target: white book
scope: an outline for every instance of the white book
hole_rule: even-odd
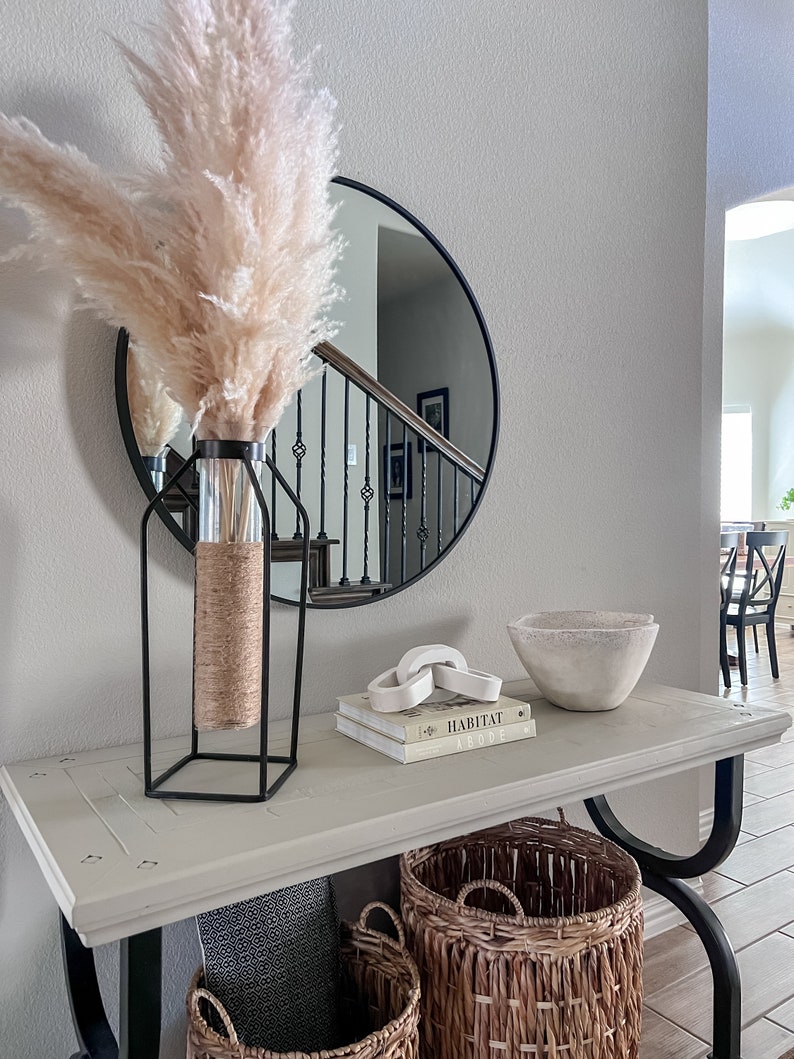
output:
[[[339,713],[372,729],[400,742],[409,743],[465,733],[527,721],[531,718],[531,709],[528,703],[502,695],[496,702],[484,702],[461,696],[442,702],[426,702],[403,712],[386,714],[373,710],[368,693],[338,696]]]
[[[465,752],[470,750],[490,748],[535,736],[535,721],[531,719],[500,726],[491,726],[478,730],[408,743],[398,741],[356,722],[338,712],[335,714],[337,731],[402,763],[410,763]]]

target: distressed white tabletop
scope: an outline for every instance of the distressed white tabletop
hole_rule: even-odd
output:
[[[642,684],[625,704],[611,713],[568,713],[546,703],[528,680],[504,686],[507,694],[531,700],[537,738],[404,766],[334,732],[331,713],[302,719],[298,768],[272,800],[258,805],[146,799],[143,793],[141,744],[8,765],[0,771],[0,784],[65,917],[88,946],[107,942],[290,884],[369,862],[421,845],[732,756],[778,741],[792,720],[787,713],[652,684]],[[229,785],[236,779],[250,789],[249,765],[203,762],[177,778],[181,786],[199,783],[201,775]],[[167,740],[155,745],[155,772],[173,762],[185,748],[184,740]],[[245,745],[252,733],[220,733],[216,746]],[[270,753],[285,747],[286,727],[279,725]]]

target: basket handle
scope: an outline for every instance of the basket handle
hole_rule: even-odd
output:
[[[511,903],[517,915],[521,916],[525,916],[525,912],[519,900],[513,892],[505,885],[495,880],[487,879],[480,879],[465,884],[460,890],[455,901],[459,905],[464,905],[467,897],[471,892],[480,889],[491,889],[497,891],[508,899]]]
[[[561,805],[557,807],[557,812],[559,816],[559,821],[562,826],[569,826],[564,809]]]
[[[374,930],[367,926],[367,920],[371,912],[375,909],[379,909],[385,912],[391,920],[398,936],[398,942],[399,946],[403,951],[407,951],[407,944],[403,925],[402,921],[395,911],[387,904],[379,901],[374,901],[367,904],[362,910],[357,925],[358,929],[365,931],[371,934],[380,934],[385,937],[382,932]],[[389,941],[394,941],[390,937]]]
[[[206,988],[196,987],[191,991],[190,998],[191,1015],[200,1016],[198,1004],[199,998],[204,998],[215,1010],[220,1017],[226,1030],[231,1047],[239,1050],[240,1059],[244,1059],[243,1052],[235,1029],[231,1019],[223,1004],[210,992]]]

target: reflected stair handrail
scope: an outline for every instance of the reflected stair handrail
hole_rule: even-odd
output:
[[[468,475],[480,486],[485,480],[485,470],[431,426],[374,377],[330,342],[325,341],[314,347],[314,351],[320,360],[331,365],[342,375],[404,423],[428,444],[434,447],[452,463]]]

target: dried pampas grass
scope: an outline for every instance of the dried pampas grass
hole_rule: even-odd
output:
[[[134,344],[129,344],[127,355],[127,395],[133,430],[140,454],[145,457],[155,457],[160,455],[167,444],[172,440],[183,420],[182,409],[167,394],[150,357],[144,354]]]
[[[165,0],[162,23],[148,31],[154,50],[151,63],[121,46],[162,139],[161,167],[122,181],[112,179],[76,149],[51,145],[32,124],[0,115],[0,197],[25,209],[32,222],[33,247],[41,260],[70,267],[88,301],[151,354],[164,390],[182,407],[199,439],[264,440],[293,394],[309,378],[311,347],[333,334],[325,313],[337,295],[332,274],[341,243],[333,232],[328,186],[337,162],[334,104],[327,92],[310,89],[308,64],[292,57],[291,0]]]

